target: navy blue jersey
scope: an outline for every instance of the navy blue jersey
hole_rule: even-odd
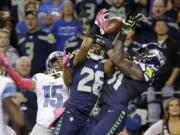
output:
[[[31,75],[33,75],[40,72],[45,71],[46,68],[45,67],[46,60],[48,56],[51,52],[55,51],[55,40],[54,35],[41,30],[34,33],[28,33],[20,39],[19,44],[19,52],[21,56],[27,56],[31,58],[32,64]]]
[[[151,82],[153,75],[153,70],[148,66],[142,63],[138,65],[137,65],[143,72],[143,77],[141,81],[134,80],[125,76],[124,74],[119,71],[115,71],[110,79],[107,80],[104,86],[102,96],[105,103],[114,106],[118,106],[119,104],[128,105],[128,102],[135,99],[138,96],[143,92],[149,87],[149,82]]]
[[[73,79],[72,77],[73,82],[72,83],[70,97],[68,101],[66,102],[65,107],[72,107],[76,108],[80,111],[86,114],[89,114],[97,101],[104,83],[104,62],[102,61],[98,61],[100,62],[95,61],[90,58],[87,57],[86,61],[82,65],[78,66],[72,68],[73,72]]]

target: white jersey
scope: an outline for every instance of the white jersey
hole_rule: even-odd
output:
[[[11,95],[15,96],[16,89],[14,83],[10,78],[6,77],[0,76],[0,133],[1,135],[5,135],[5,125],[4,121],[3,108],[3,99],[9,96],[13,96]]]
[[[39,73],[34,76],[33,75],[33,79],[36,83],[36,86],[35,91],[37,96],[37,100],[38,108],[36,122],[40,125],[48,128],[50,124],[54,121],[55,115],[54,117],[54,112],[56,108],[60,108],[63,104],[68,98],[69,97],[69,93],[67,88],[65,85],[62,77],[60,77],[56,79],[52,76],[40,73]]]

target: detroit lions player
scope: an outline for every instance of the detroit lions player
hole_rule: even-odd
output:
[[[111,62],[107,61],[105,63],[104,58],[104,52],[103,47],[105,43],[105,40],[100,36],[95,34],[96,29],[92,31],[91,36],[89,36],[84,39],[80,49],[77,52],[70,60],[70,65],[72,73],[72,81],[70,84],[71,90],[69,99],[65,102],[65,111],[58,123],[55,130],[55,135],[78,135],[86,125],[86,121],[89,116],[99,97],[104,83],[104,79],[110,72],[109,73],[111,66]],[[102,14],[100,13],[99,12],[98,16]],[[99,30],[99,28],[95,27]]]
[[[147,89],[149,85],[153,78],[154,72],[158,70],[165,62],[165,58],[163,53],[161,49],[157,45],[150,43],[142,46],[144,46],[141,50],[137,55],[135,60],[131,61],[124,57],[124,48],[123,44],[129,30],[133,28],[136,20],[138,16],[134,17],[129,17],[124,23],[120,33],[115,43],[114,48],[110,57],[111,60],[115,66],[114,72],[110,78],[106,81],[104,87],[102,97],[104,101],[102,108],[97,118],[97,124],[93,131],[91,135],[115,135],[119,133],[126,126],[127,116],[127,106],[129,101],[134,99]]]
[[[31,135],[38,135],[36,134],[43,135],[50,135],[54,133],[53,128],[48,128],[51,124],[57,117],[58,110],[66,100],[68,97],[68,91],[64,83],[62,75],[62,62],[63,52],[62,52],[57,51],[50,54],[47,59],[46,64],[48,75],[41,73],[36,74],[30,79],[21,78],[14,70],[13,68],[9,66],[7,58],[2,54],[0,54],[0,59],[6,68],[6,69],[11,77],[15,82],[18,86],[28,90],[33,90],[35,93],[36,91],[38,108],[37,116],[36,120],[37,122],[33,129],[31,133]]]
[[[4,117],[3,113],[5,109],[6,112],[9,116],[11,120],[15,125],[17,130],[17,134],[20,135],[28,135],[28,129],[27,124],[25,120],[25,116],[24,115],[18,106],[14,101],[15,101],[15,94],[16,90],[15,86],[13,82],[10,78],[6,77],[0,76],[0,83],[1,81],[0,90],[0,131],[1,135],[6,135],[5,128]]]

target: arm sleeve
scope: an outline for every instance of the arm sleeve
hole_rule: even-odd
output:
[[[31,89],[33,85],[33,80],[29,79],[22,78],[12,67],[7,67],[7,71],[10,77],[13,79],[17,86],[18,86],[24,89]]]
[[[4,89],[2,94],[2,98],[5,98],[9,96],[15,96],[16,91],[16,87],[11,83],[8,83]]]

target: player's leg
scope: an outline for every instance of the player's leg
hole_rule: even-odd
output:
[[[64,112],[62,117],[60,119],[56,125],[56,126],[55,130],[54,135],[77,135],[80,129],[82,129],[82,124],[86,122],[87,116],[85,116],[79,112],[77,111],[73,111],[65,110],[65,112]]]
[[[100,120],[102,120],[106,114],[108,109],[109,109],[109,106],[105,104],[104,104],[100,106],[102,107],[101,108],[100,111],[98,115],[92,119],[91,120],[88,124],[88,127],[85,135],[91,135],[94,130],[94,129]],[[81,133],[80,135],[82,135]]]
[[[92,135],[115,135],[121,131],[123,130],[126,125],[126,118],[127,114],[126,109],[122,108],[114,108],[110,107],[107,111],[103,118],[98,122],[92,133]]]
[[[90,116],[84,124],[83,126],[82,124],[82,129],[79,131],[77,135],[91,135],[92,132],[90,131],[93,131],[94,128],[96,123],[95,120],[96,119],[92,116]]]
[[[54,130],[43,127],[37,124],[33,127],[33,128],[30,134],[31,135],[53,135],[54,131]]]

